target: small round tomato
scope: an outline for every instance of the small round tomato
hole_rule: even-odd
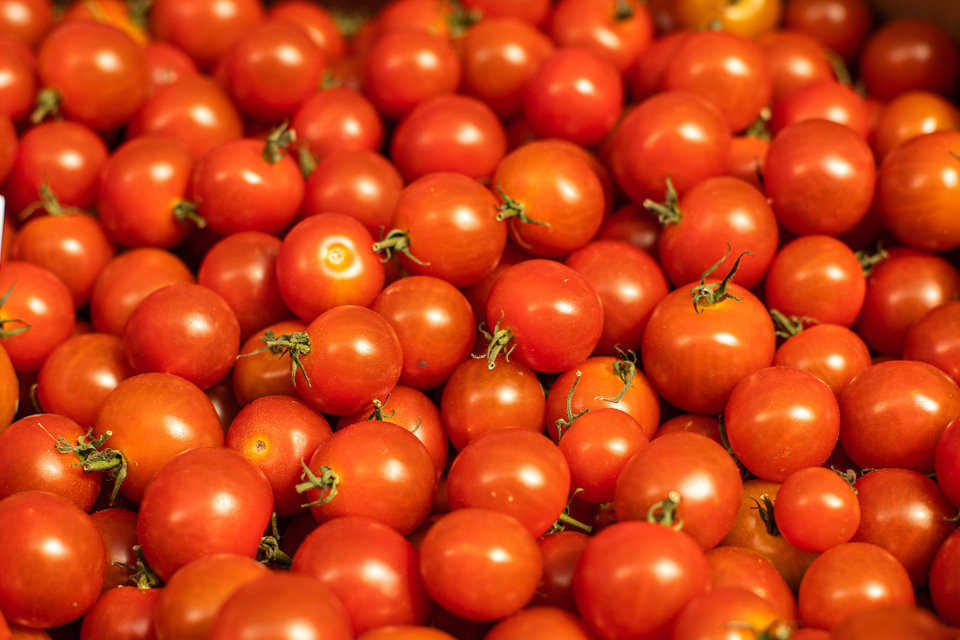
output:
[[[960,111],[947,99],[929,91],[909,91],[898,96],[883,106],[873,135],[872,144],[878,162],[882,162],[890,151],[906,141],[922,135],[944,130],[955,130],[960,128]]]
[[[483,509],[465,508],[443,515],[427,532],[420,546],[420,571],[426,591],[434,601],[448,611],[462,618],[478,621],[494,621],[519,610],[534,596],[541,575],[542,559],[535,539],[521,523],[505,513]]]
[[[823,45],[814,37],[803,32],[794,30],[777,30],[763,35],[757,41],[764,54],[773,83],[773,92],[772,99],[776,100],[802,88],[834,78],[834,71]]]
[[[955,94],[957,82],[960,77],[960,48],[947,31],[933,21],[914,18],[902,18],[892,20],[871,34],[865,43],[859,61],[860,74],[868,93],[882,100],[888,100],[909,90],[929,90],[949,96]]]
[[[821,119],[847,126],[865,140],[869,137],[871,126],[870,115],[867,102],[849,86],[831,79],[806,86],[778,99],[772,106],[770,119],[768,125],[771,132],[775,135],[789,125],[803,121]]]
[[[256,0],[204,0],[199,2],[183,3],[176,0],[159,0],[150,7],[150,27],[156,39],[169,41],[186,51],[202,68],[209,68],[248,30],[263,19],[265,11],[263,5]]]
[[[163,589],[140,589],[133,586],[125,585],[104,593],[85,614],[80,631],[80,640],[97,640],[115,637],[120,633],[125,633],[130,640],[146,639],[154,636],[154,622],[157,612],[157,606]]]
[[[809,327],[788,339],[777,349],[773,362],[774,366],[794,367],[811,373],[826,383],[837,397],[855,376],[872,364],[869,349],[861,338],[848,328],[838,325],[823,324]]]
[[[138,561],[134,547],[138,544],[136,531],[137,513],[126,509],[108,508],[91,513],[90,517],[103,538],[106,548],[106,562],[107,568],[103,591],[132,583],[131,577],[136,571],[130,567],[135,567]]]
[[[106,571],[106,551],[102,537],[88,515],[65,499],[44,491],[23,491],[0,500],[0,569],[4,578],[0,583],[0,607],[5,618],[11,622],[34,628],[48,628],[62,625],[78,618],[92,606],[100,594]]]
[[[653,39],[654,27],[650,12],[645,4],[634,0],[619,2],[615,0],[563,0],[554,7],[549,26],[550,37],[562,47],[580,47],[609,62],[621,73],[626,72],[645,51]]]
[[[511,340],[515,346],[507,346],[505,353],[534,370],[549,373],[565,371],[585,360],[595,348],[602,334],[603,312],[599,296],[586,279],[571,268],[548,260],[530,260],[515,265],[502,274],[491,290],[486,309],[487,324],[493,331],[488,365],[493,368],[495,354]]]
[[[722,630],[725,640],[751,640],[764,634],[792,636],[792,621],[782,619],[776,609],[761,597],[745,589],[737,587],[720,587],[695,597],[681,610],[676,619],[671,636],[671,640],[698,640]]]
[[[414,435],[399,425],[374,420],[355,423],[338,431],[318,448],[309,461],[309,474],[304,471],[305,478],[310,480],[303,496],[315,519],[321,523],[344,516],[366,516],[379,521],[406,535],[415,529],[429,514],[437,489],[437,477],[431,456],[423,444]],[[377,442],[376,450],[370,450],[369,442]]]
[[[723,546],[708,550],[705,554],[710,570],[712,588],[733,587],[746,589],[761,597],[773,606],[782,620],[795,620],[797,616],[797,607],[796,598],[784,579],[770,562],[753,551],[741,547]]]
[[[372,103],[362,94],[350,88],[342,86],[316,91],[304,101],[293,115],[291,127],[297,134],[298,143],[305,145],[314,157],[322,159],[335,151],[359,150],[380,151],[384,137],[384,125],[381,117]]]
[[[863,42],[870,32],[872,19],[870,4],[864,0],[790,0],[786,4],[784,20],[787,28],[809,34],[815,38],[825,47],[835,52],[848,64],[855,61],[861,49]]]
[[[326,60],[334,61],[345,56],[347,44],[345,38],[339,29],[331,11],[325,7],[305,0],[283,0],[271,4],[268,8],[268,18],[292,23],[304,32],[321,52]]]
[[[234,553],[254,557],[273,511],[273,497],[270,485],[262,471],[240,453],[224,447],[199,447],[172,458],[159,469],[144,493],[138,516],[138,537],[145,561],[162,580],[169,580],[174,573],[192,560],[216,553]]]
[[[784,480],[778,493],[775,510],[776,524],[782,535],[795,546],[804,551],[819,553],[839,544],[851,541],[860,523],[861,509],[857,494],[848,482],[836,472],[822,467],[811,466],[794,472]]]
[[[937,477],[937,482],[940,488],[954,506],[960,509],[960,420],[955,418],[947,426],[940,437],[935,454],[935,470]]]
[[[960,625],[960,577],[960,533],[954,532],[943,544],[938,551],[931,568],[930,577],[930,593],[935,609],[943,621],[953,626]]]
[[[76,320],[72,296],[66,285],[51,271],[28,262],[18,261],[9,261],[4,263],[0,277],[0,297],[4,298],[0,306],[0,335],[15,370],[19,372],[30,372],[38,370],[52,351],[73,333]]]
[[[265,346],[268,331],[272,333],[273,339],[283,336],[291,336],[306,329],[307,324],[299,320],[286,320],[269,326],[252,336],[242,345],[232,373],[232,381],[235,398],[241,407],[263,396],[275,395],[298,396],[292,379],[290,362],[282,357],[284,351],[280,348],[272,349]]]
[[[224,446],[239,452],[256,464],[265,474],[273,490],[275,513],[280,516],[292,515],[303,510],[303,497],[295,490],[303,471],[301,460],[308,460],[320,445],[332,436],[332,429],[322,414],[306,405],[303,401],[287,396],[267,396],[259,398],[244,406],[230,424],[225,437]]]

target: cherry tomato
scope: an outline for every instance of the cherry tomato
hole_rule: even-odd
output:
[[[159,599],[163,589],[150,589],[142,590],[133,586],[121,586],[103,594],[85,614],[80,631],[80,640],[148,640],[155,637],[155,621]]]
[[[869,610],[852,617],[832,630],[831,637],[840,640],[892,640],[911,637],[947,640],[950,633],[939,619],[927,610],[906,605],[891,605],[885,607]]]
[[[110,508],[91,513],[90,517],[102,536],[106,549],[106,562],[107,570],[103,588],[104,592],[115,587],[132,584],[131,577],[135,571],[129,567],[137,565],[138,559],[133,547],[137,545],[137,536],[136,529],[137,513],[128,510],[117,508]]]
[[[180,48],[167,42],[153,41],[148,43],[143,47],[152,84],[149,92],[151,96],[164,87],[182,78],[200,75],[198,67],[188,55]]]
[[[382,626],[425,624],[432,604],[427,595],[420,577],[419,556],[413,545],[393,529],[371,518],[355,516],[332,519],[315,529],[298,547],[291,570],[314,578],[333,592],[344,606],[356,636]],[[374,564],[378,571],[369,571]]]
[[[304,331],[307,325],[299,320],[286,320],[269,326],[249,338],[242,346],[232,374],[232,382],[235,396],[241,407],[260,397],[271,395],[298,396],[291,375],[290,361],[283,355],[282,349],[273,350],[268,348],[264,351],[266,331],[271,331],[277,337]]]
[[[954,419],[947,426],[939,439],[935,455],[935,470],[937,474],[937,482],[941,490],[955,507],[960,508],[960,421]]]
[[[93,605],[100,593],[106,570],[106,552],[103,540],[88,515],[65,499],[44,491],[22,491],[0,501],[0,570],[5,577],[0,583],[0,608],[8,621],[34,628],[46,628],[58,626],[79,618]]]
[[[837,397],[855,376],[872,364],[869,350],[863,340],[852,331],[842,326],[825,324],[809,327],[784,342],[776,351],[773,362],[774,366],[782,366],[793,367],[810,372],[828,385]]]
[[[776,100],[802,88],[834,78],[834,71],[824,47],[816,38],[801,31],[789,30],[780,30],[767,33],[757,39],[757,43],[763,51],[773,83],[772,99]]]
[[[17,413],[19,401],[19,386],[17,374],[2,342],[0,342],[0,432],[9,426]]]
[[[43,0],[5,0],[0,7],[0,33],[11,37],[29,47],[34,48],[49,29],[53,21],[54,10],[52,4]]]
[[[928,91],[911,91],[901,94],[884,105],[877,122],[872,141],[872,145],[878,162],[883,162],[888,153],[904,142],[922,135],[944,130],[955,130],[960,128],[960,110],[944,97]]]
[[[862,495],[858,495],[845,478],[830,469],[812,466],[794,472],[785,479],[777,495],[775,514],[777,526],[781,533],[791,544],[804,551],[819,553],[839,544],[849,542],[854,536],[860,523]]]
[[[549,32],[553,41],[564,47],[581,47],[609,62],[621,73],[627,71],[645,51],[653,39],[654,27],[650,13],[645,4],[632,0],[617,2],[613,0],[565,0],[556,4],[551,17]]]
[[[216,553],[198,558],[186,564],[169,579],[160,593],[156,616],[157,639],[176,638],[183,640],[206,640],[215,615],[221,606],[233,592],[248,583],[270,574],[266,566],[249,557],[232,553]]]
[[[37,83],[35,76],[35,61],[30,57],[24,57],[5,37],[0,43],[6,46],[0,46],[0,68],[3,72],[3,78],[0,82],[0,112],[4,113],[12,121],[19,121],[29,114],[33,107],[36,95]]]
[[[865,0],[789,0],[786,4],[784,16],[786,27],[806,33],[814,37],[825,47],[834,51],[848,64],[855,61],[870,30],[872,21],[871,8]]]
[[[957,570],[960,566],[960,534],[955,531],[942,545],[935,556],[930,573],[930,591],[934,606],[942,621],[954,626],[960,625],[960,583]]]
[[[0,296],[7,296],[0,307],[0,335],[15,370],[19,372],[32,372],[38,370],[50,353],[73,333],[75,322],[75,312],[70,291],[58,277],[45,268],[24,261],[9,261],[4,264],[0,278]]]
[[[768,560],[745,548],[724,546],[708,550],[705,554],[710,569],[711,585],[714,589],[722,587],[733,587],[746,589],[761,597],[774,607],[781,619],[789,621],[797,619],[797,605],[795,596],[786,582],[773,565]]]
[[[865,140],[869,138],[871,127],[870,113],[867,102],[850,87],[831,78],[799,89],[779,99],[773,104],[768,125],[771,132],[777,134],[789,125],[803,121],[819,119],[829,121],[847,126]]]
[[[950,96],[955,95],[957,82],[960,77],[960,49],[945,29],[932,21],[915,18],[901,18],[892,20],[871,34],[864,43],[859,62],[860,74],[868,92],[882,100],[888,100],[902,93],[912,90],[927,90]]]
[[[307,97],[293,115],[291,126],[297,133],[298,140],[315,156],[322,159],[334,151],[359,150],[377,151],[381,148],[384,137],[384,125],[381,117],[372,103],[358,91],[342,86],[318,91]]]
[[[550,8],[549,0],[466,0],[463,6],[478,10],[484,15],[492,18],[505,17],[511,17],[523,20],[533,25],[540,24],[548,15]]]
[[[210,68],[244,33],[263,19],[265,11],[263,5],[256,0],[230,0],[225,4],[218,4],[219,0],[185,3],[178,0],[160,0],[151,6],[150,13],[151,30],[157,39],[170,41],[185,51],[203,68]]]
[[[268,8],[268,15],[271,19],[285,21],[295,25],[306,34],[323,55],[325,60],[331,61],[344,57],[347,45],[344,37],[341,33],[332,13],[324,6],[303,0],[283,0],[271,4]]]
[[[488,640],[548,640],[562,638],[569,640],[591,640],[595,637],[581,618],[571,612],[553,607],[528,607],[511,615],[497,623],[484,638]]]
[[[778,24],[782,10],[782,3],[778,0],[750,0],[733,4],[714,0],[653,0],[650,4],[650,9],[658,25],[663,29],[679,28],[684,29],[705,29],[718,22],[724,31],[749,38],[754,38],[771,29]]]
[[[722,628],[726,639],[733,640],[751,640],[763,633],[791,633],[791,621],[783,620],[772,605],[759,596],[745,589],[734,587],[720,587],[695,597],[683,607],[676,619],[671,638],[675,640],[694,640],[716,633]]]
[[[517,611],[529,601],[536,590],[542,567],[541,555],[534,538],[520,522],[505,513],[483,509],[463,508],[444,515],[429,529],[420,547],[420,570],[427,593],[438,604],[451,613],[469,620],[482,621],[497,620]]]

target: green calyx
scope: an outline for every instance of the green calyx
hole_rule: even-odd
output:
[[[271,131],[266,140],[262,156],[265,161],[270,164],[275,164],[281,161],[287,154],[288,149],[292,143],[296,140],[296,135],[294,130],[289,128],[289,120],[284,120],[281,124]]]
[[[108,473],[108,478],[114,481],[114,487],[111,493],[110,504],[113,504],[121,486],[127,475],[128,463],[125,457],[121,452],[108,448],[99,450],[112,435],[112,431],[106,431],[100,438],[92,439],[92,431],[78,438],[76,445],[71,445],[63,436],[56,438],[55,447],[60,454],[75,454],[79,460],[74,466],[80,465],[85,473],[89,473],[97,471]]]
[[[704,272],[699,285],[691,289],[690,293],[693,298],[694,309],[698,315],[704,311],[700,308],[714,306],[728,298],[739,301],[743,300],[729,293],[727,289],[739,266],[741,258],[746,255],[754,256],[751,251],[744,251],[737,259],[733,267],[721,283],[705,283],[706,278],[724,262],[732,249],[731,245],[727,242],[728,250],[720,260]]]
[[[774,504],[771,498],[768,494],[762,494],[759,500],[751,496],[747,497],[754,502],[756,506],[750,509],[757,509],[760,517],[766,527],[767,533],[772,536],[779,536],[780,534],[775,518]]]
[[[558,432],[558,439],[562,437],[566,431],[571,427],[574,421],[589,411],[589,409],[585,409],[575,414],[572,411],[572,397],[577,386],[582,376],[582,372],[578,370],[574,381],[568,394],[566,401],[566,407],[567,417],[557,419],[555,424]]]
[[[497,207],[498,213],[496,218],[499,222],[511,218],[516,218],[521,222],[537,225],[544,226],[552,230],[552,225],[548,222],[536,220],[529,217],[526,213],[525,206],[523,203],[513,199],[506,195],[502,188],[498,183],[497,188],[503,203]]]
[[[632,350],[628,350],[626,353],[619,348],[619,346],[615,346],[619,356],[612,366],[614,374],[623,382],[623,386],[617,396],[611,397],[597,396],[595,399],[613,403],[618,403],[629,389],[632,385],[635,376],[637,372],[636,361],[637,356]]]
[[[271,516],[271,534],[262,537],[258,549],[258,559],[261,564],[270,565],[277,565],[288,570],[292,564],[292,558],[280,549],[279,542],[281,537],[278,530],[277,521],[277,515],[275,511]]]
[[[383,253],[383,258],[380,260],[385,263],[391,259],[397,252],[402,253],[409,259],[417,264],[427,267],[430,263],[423,262],[413,255],[410,251],[410,242],[409,231],[405,231],[400,229],[393,229],[384,236],[382,227],[381,229],[381,238],[376,242],[372,246],[374,253]]]
[[[140,545],[135,545],[133,548],[137,558],[137,564],[113,563],[117,565],[133,571],[129,578],[139,590],[144,591],[156,587],[160,585],[160,579],[146,563],[144,559]]]
[[[302,482],[295,487],[296,491],[301,494],[313,489],[320,489],[320,494],[317,500],[308,503],[300,506],[307,508],[321,506],[329,502],[336,497],[340,480],[338,474],[328,467],[324,466],[320,467],[321,475],[319,476],[313,473],[305,462],[301,460],[303,471],[301,478]]]
[[[650,199],[645,199],[642,204],[645,209],[656,215],[660,224],[664,226],[671,224],[676,224],[680,222],[682,218],[682,213],[678,206],[678,195],[672,183],[671,177],[668,175],[666,179],[667,188],[663,203],[659,203]]]
[[[806,324],[819,324],[818,320],[804,316],[786,316],[776,309],[771,309],[769,313],[775,325],[775,335],[784,339],[788,339],[802,332]]]
[[[678,531],[683,527],[683,520],[676,517],[676,511],[682,499],[681,495],[676,491],[669,491],[666,499],[653,504],[649,509],[646,517],[647,521],[656,524],[660,524],[671,528]]]
[[[509,328],[501,329],[500,326],[504,318],[504,312],[501,310],[501,315],[493,329],[492,333],[488,332],[484,327],[485,323],[481,322],[477,328],[488,342],[488,346],[484,356],[471,355],[475,358],[486,358],[488,363],[488,369],[493,370],[496,366],[495,362],[497,357],[502,351],[504,355],[505,361],[509,362],[509,356],[517,345],[513,341],[513,336],[512,332]]]
[[[296,385],[296,374],[298,370],[303,374],[308,386],[313,386],[303,366],[301,358],[307,356],[311,350],[311,344],[309,336],[306,332],[296,332],[276,336],[272,330],[267,330],[261,340],[267,345],[250,353],[237,355],[237,358],[248,357],[268,350],[282,358],[287,353],[291,359],[291,380]]]
[[[0,318],[0,339],[4,339],[12,337],[30,330],[33,326],[20,319],[8,318]],[[0,309],[6,303],[16,285],[15,281],[8,290],[0,298]],[[19,323],[21,326],[11,329],[6,329],[7,323]]]

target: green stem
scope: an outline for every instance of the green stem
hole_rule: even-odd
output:
[[[620,355],[618,359],[612,366],[614,372],[624,384],[620,391],[616,396],[612,397],[597,396],[595,399],[608,402],[617,403],[620,401],[631,386],[637,371],[636,362],[636,354],[631,350],[625,353],[618,346],[614,346]]]
[[[502,350],[506,362],[509,362],[509,356],[517,345],[513,341],[513,335],[510,329],[500,329],[500,325],[504,318],[504,312],[501,310],[501,315],[493,329],[493,333],[486,331],[482,321],[477,328],[489,343],[484,356],[477,356],[473,355],[474,358],[486,358],[488,363],[488,369],[491,370],[496,367],[495,360]]]
[[[562,418],[557,419],[555,423],[558,431],[558,439],[562,437],[566,431],[570,428],[575,420],[589,411],[589,409],[585,409],[575,414],[572,411],[572,397],[577,386],[582,376],[582,372],[578,370],[574,381],[568,394],[566,401],[566,409],[567,415],[566,419]]]
[[[0,339],[4,339],[12,337],[30,330],[33,326],[20,319],[10,318],[0,319]],[[10,288],[0,298],[0,309],[6,303],[17,283],[15,280]],[[15,323],[23,325],[15,329],[6,330],[5,325],[8,323]]]
[[[43,182],[38,188],[38,192],[39,200],[32,203],[25,208],[19,215],[20,220],[25,220],[36,211],[40,209],[45,210],[48,215],[57,216],[79,213],[84,212],[81,208],[72,206],[68,207],[64,207],[52,190],[47,182]]]
[[[266,346],[252,352],[238,355],[237,358],[248,357],[268,350],[282,358],[284,354],[291,357],[291,380],[296,386],[296,374],[298,370],[303,374],[308,386],[313,386],[303,366],[301,358],[309,355],[311,348],[310,336],[305,332],[296,332],[276,336],[272,330],[267,330],[261,340],[265,342]]]
[[[92,430],[86,434],[78,438],[76,445],[72,445],[62,436],[55,440],[55,449],[62,454],[75,454],[79,460],[78,464],[86,474],[97,471],[108,472],[108,478],[114,482],[114,487],[111,493],[110,504],[113,504],[121,486],[127,475],[128,463],[122,452],[108,448],[99,450],[112,435],[112,431],[107,431],[100,437],[92,439]]]
[[[264,556],[260,561],[263,564],[274,564],[289,569],[292,564],[292,558],[281,550],[279,544],[280,536],[277,525],[277,515],[275,511],[271,517],[271,534],[263,536],[257,550]]]
[[[316,168],[317,162],[311,152],[305,147],[302,146],[297,149],[298,159],[298,164],[302,175],[305,179],[309,177]]]
[[[683,525],[683,520],[676,517],[676,511],[682,499],[679,493],[675,491],[670,491],[667,498],[652,505],[647,512],[647,521],[652,523],[664,525],[679,531]]]
[[[128,578],[142,591],[156,587],[160,584],[160,579],[146,563],[144,559],[140,545],[135,545],[133,548],[137,558],[137,564],[127,564],[117,562],[113,564],[132,570],[134,573]]]
[[[266,140],[262,154],[262,158],[269,164],[275,164],[281,161],[287,154],[287,149],[296,139],[296,135],[294,130],[289,128],[289,120],[285,120],[271,131]]]
[[[204,229],[207,225],[207,221],[198,211],[198,207],[195,203],[184,200],[178,200],[173,207],[173,214],[176,220],[182,225],[187,225],[192,223],[197,229]]]
[[[750,508],[759,510],[759,516],[764,523],[768,534],[772,536],[779,536],[780,533],[776,523],[775,516],[774,505],[772,500],[768,494],[762,494],[758,500],[752,496],[747,497],[757,505]]]
[[[645,199],[642,204],[645,209],[656,215],[660,224],[664,226],[671,224],[678,224],[682,219],[682,213],[678,206],[678,195],[672,183],[671,177],[668,175],[666,179],[667,189],[663,203],[659,203],[650,199]]]
[[[338,474],[328,467],[324,466],[320,466],[321,476],[316,476],[305,462],[301,460],[303,471],[300,479],[305,481],[295,486],[295,490],[299,493],[302,494],[315,488],[320,490],[320,494],[317,500],[300,506],[305,508],[309,508],[323,505],[335,498],[338,492],[339,478]]]
[[[381,229],[381,239],[373,244],[373,249],[374,253],[383,253],[384,256],[381,261],[385,263],[391,259],[395,253],[400,252],[406,256],[412,261],[419,265],[426,266],[430,264],[423,262],[417,258],[411,253],[409,248],[410,244],[409,231],[405,231],[398,229],[393,229],[383,237]]]
[[[498,183],[497,188],[504,203],[497,207],[498,211],[496,218],[499,222],[514,217],[521,222],[537,225],[545,226],[552,231],[552,225],[548,222],[536,220],[529,217],[525,211],[525,205],[521,202],[515,200],[506,195]]]
[[[628,20],[634,16],[634,10],[630,3],[625,0],[616,0],[614,10],[614,21],[619,23]]]
[[[58,115],[60,108],[60,94],[56,89],[48,87],[40,90],[37,95],[34,109],[30,115],[30,121],[34,124],[38,124],[48,117]]]
[[[858,494],[858,491],[855,486],[855,482],[857,478],[857,472],[853,469],[848,469],[845,471],[841,471],[832,466],[831,465],[831,470],[838,474],[842,478],[844,479],[853,490],[855,494]]]
[[[382,404],[378,399],[374,399],[372,402],[374,409],[370,416],[366,419],[369,421],[383,421],[395,415],[396,411],[394,410],[387,414],[383,411],[383,408],[390,398],[390,394],[389,393]]]
[[[721,283],[706,284],[705,279],[725,261],[732,249],[731,245],[727,242],[728,250],[720,260],[704,272],[699,285],[691,289],[690,293],[693,298],[694,309],[698,315],[703,312],[698,305],[713,306],[728,298],[739,301],[743,301],[727,291],[732,278],[738,269],[741,260],[744,255],[754,256],[751,251],[744,251],[737,259],[733,267]]]
[[[804,324],[819,324],[818,320],[805,316],[791,316],[787,317],[775,309],[771,309],[769,313],[775,325],[775,335],[783,338],[788,339],[800,333],[804,330]]]
[[[863,270],[864,276],[869,276],[877,264],[888,258],[889,254],[884,247],[882,241],[878,241],[875,252],[871,252],[865,249],[859,250],[855,254]]]

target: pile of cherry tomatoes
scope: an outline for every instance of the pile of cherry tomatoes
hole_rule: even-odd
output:
[[[391,0],[371,15],[335,12],[308,0],[76,0],[0,0],[0,181],[5,202],[0,259],[0,639],[100,640],[788,640],[960,639],[960,109],[960,47],[941,26],[921,19],[878,20],[864,0]]]

